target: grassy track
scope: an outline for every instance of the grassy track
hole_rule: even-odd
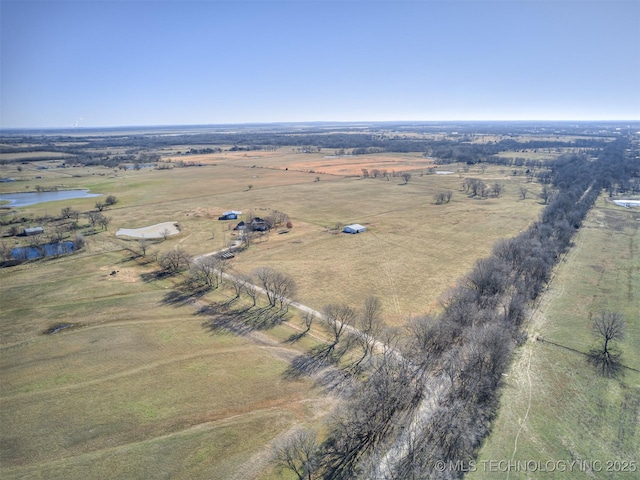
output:
[[[588,467],[575,467],[562,473],[562,478],[637,478],[638,472],[621,473],[617,469],[629,462],[639,462],[638,449],[640,442],[640,373],[628,370],[620,379],[606,379],[599,376],[579,353],[534,340],[540,337],[585,353],[593,343],[589,315],[596,315],[603,309],[618,311],[626,315],[628,336],[619,346],[624,353],[624,363],[640,370],[640,256],[637,249],[640,242],[639,213],[613,206],[600,199],[577,236],[574,247],[559,266],[555,277],[533,317],[530,326],[530,341],[521,349],[511,370],[506,378],[501,408],[492,433],[480,453],[478,471],[468,478],[487,478],[490,461],[572,461],[587,462]],[[498,474],[511,478],[554,478],[552,473],[528,473],[516,467]]]

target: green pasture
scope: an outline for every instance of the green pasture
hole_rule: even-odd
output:
[[[280,350],[296,355],[299,347],[275,342],[258,346],[253,340],[222,332],[212,333],[205,325],[208,316],[196,315],[195,305],[168,303],[167,294],[175,289],[176,279],[144,281],[141,275],[153,269],[125,251],[94,254],[88,253],[0,270],[0,323],[2,367],[0,405],[1,442],[0,447],[0,475],[5,478],[137,478],[161,475],[182,478],[251,478],[269,467],[265,444],[295,425],[327,410],[326,403],[308,380],[287,380],[282,375],[288,366]],[[52,335],[43,334],[44,329],[59,323],[73,323],[73,327]]]
[[[529,328],[529,342],[517,352],[517,357],[505,380],[500,410],[491,434],[480,452],[479,461],[571,461],[586,462],[590,469],[577,467],[562,473],[562,478],[637,478],[640,410],[640,303],[640,246],[639,212],[615,206],[601,198],[575,239],[575,245],[557,268],[554,278],[532,318]],[[618,346],[623,352],[623,363],[637,370],[626,370],[618,379],[607,379],[598,375],[580,352],[587,352],[595,342],[590,330],[590,315],[598,315],[603,310],[618,311],[625,316],[627,323],[627,337]],[[511,470],[509,479],[533,478],[529,472]],[[478,472],[468,478],[488,478],[480,463]],[[627,467],[635,461],[636,471],[620,472],[626,462]],[[534,478],[556,478],[553,473],[538,473]],[[566,348],[539,341],[538,338],[552,341]]]

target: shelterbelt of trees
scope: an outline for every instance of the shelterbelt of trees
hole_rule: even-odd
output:
[[[527,339],[522,327],[527,314],[527,308],[544,290],[555,264],[568,249],[585,216],[602,190],[640,176],[640,164],[625,155],[626,140],[618,140],[604,147],[596,161],[577,155],[561,157],[550,165],[553,194],[539,220],[516,237],[497,242],[490,257],[479,260],[473,269],[448,295],[439,315],[425,315],[412,321],[403,337],[397,340],[397,345],[377,357],[377,363],[368,377],[352,386],[348,398],[329,424],[329,436],[321,443],[313,430],[302,430],[276,447],[275,457],[282,467],[294,470],[300,478],[347,479],[359,478],[376,479],[448,479],[460,477],[473,459],[482,441],[489,432],[498,407],[502,377],[510,362],[514,349]],[[455,464],[456,468],[441,467]]]

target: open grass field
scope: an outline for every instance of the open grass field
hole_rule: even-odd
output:
[[[169,221],[178,223],[182,233],[156,246],[158,252],[179,246],[195,255],[220,249],[234,238],[230,229],[235,223],[216,220],[223,211],[233,209],[265,217],[273,209],[288,214],[294,226],[288,234],[272,232],[236,258],[233,263],[237,271],[248,273],[259,267],[268,266],[292,275],[299,287],[299,301],[317,309],[328,303],[344,302],[359,306],[368,295],[378,295],[383,301],[388,321],[399,326],[409,318],[437,308],[440,296],[471,268],[476,259],[487,256],[497,239],[515,235],[535,220],[542,206],[537,196],[540,186],[499,167],[489,167],[483,172],[473,168],[466,173],[447,175],[413,175],[408,185],[398,176],[388,180],[332,175],[318,175],[299,171],[270,168],[276,161],[269,157],[261,164],[254,158],[255,166],[236,166],[231,162],[202,167],[114,172],[107,169],[95,169],[85,176],[60,179],[42,179],[41,184],[89,188],[92,193],[115,194],[120,201],[105,212],[112,219],[106,237],[122,246],[137,247],[137,240],[114,239],[118,228],[137,228]],[[496,182],[504,184],[504,193],[498,198],[470,198],[460,189],[463,177],[478,177],[490,185]],[[96,199],[38,205],[20,210],[21,215],[57,214],[64,205],[83,210],[91,209]],[[337,224],[360,223],[368,227],[366,235],[346,235],[335,229]],[[454,192],[450,204],[435,205],[434,195],[446,189]],[[282,165],[304,162],[308,155],[298,154],[291,160],[282,160]],[[518,190],[522,185],[530,190],[527,199],[522,201]],[[326,161],[339,165],[352,160],[337,157]]]
[[[219,153],[182,156],[169,156],[165,159],[175,162],[181,160],[188,162],[198,162],[206,164],[226,165],[240,167],[255,167],[293,170],[312,173],[320,173],[345,176],[352,175],[362,175],[362,168],[385,170],[389,172],[416,171],[425,171],[435,165],[433,159],[426,158],[420,153],[393,153],[358,155],[354,156],[348,155],[334,156],[335,150],[324,149],[319,152],[302,154],[297,152],[295,148],[283,147],[275,151],[264,151],[238,152],[226,151]]]
[[[108,230],[89,237],[86,251],[77,255],[0,270],[1,430],[0,475],[4,478],[128,478],[155,477],[229,479],[280,478],[268,464],[268,443],[297,424],[310,422],[328,412],[333,402],[309,380],[284,380],[288,360],[306,345],[283,342],[296,331],[286,325],[251,338],[207,330],[193,305],[173,304],[166,299],[178,280],[143,280],[155,267],[133,256],[125,248],[137,249],[137,241],[115,238],[117,228],[137,228],[167,221],[178,222],[182,233],[152,246],[158,253],[179,247],[195,255],[220,249],[233,238],[228,223],[216,220],[224,210],[235,209],[261,216],[275,209],[289,214],[294,226],[288,233],[272,232],[232,259],[233,270],[247,273],[266,265],[293,276],[300,290],[296,300],[320,310],[327,303],[344,302],[358,308],[369,294],[381,297],[386,323],[401,327],[410,317],[438,308],[439,297],[471,268],[477,258],[488,255],[496,239],[512,236],[535,220],[542,207],[535,195],[539,186],[495,167],[463,174],[506,185],[501,198],[470,199],[461,190],[461,175],[414,175],[406,186],[399,176],[386,180],[304,172],[289,166],[305,163],[305,154],[243,165],[230,162],[213,162],[208,166],[163,170],[117,171],[97,167],[77,169],[77,176],[63,176],[58,171],[44,170],[39,185],[89,188],[91,192],[117,195],[118,203],[103,212],[112,219]],[[30,218],[58,214],[64,206],[87,212],[96,199],[80,199],[32,206],[2,213]],[[358,235],[341,234],[334,226],[353,222],[368,226],[368,231]],[[435,205],[434,195],[444,189],[455,192],[449,205]],[[60,322],[75,326],[49,336],[42,333]],[[529,198],[520,201],[519,186],[529,188]],[[343,162],[353,160],[338,157],[321,161]],[[7,185],[25,191],[22,183]]]
[[[2,433],[0,477],[5,478],[253,478],[268,466],[263,450],[267,443],[296,424],[326,412],[330,402],[306,380],[285,380],[282,375],[288,364],[282,359],[297,352],[292,346],[283,347],[277,342],[258,344],[253,340],[219,332],[214,335],[202,325],[207,318],[196,314],[193,305],[168,305],[164,297],[174,286],[171,280],[144,282],[139,275],[152,268],[140,264],[121,251],[63,258],[2,272],[0,318],[2,371],[0,405]],[[58,323],[72,323],[73,327],[49,336],[42,332]]]
[[[478,459],[478,471],[468,478],[487,478],[489,461],[542,461],[580,462],[570,471],[568,465],[565,472],[531,473],[517,468],[495,472],[505,478],[638,478],[640,434],[640,372],[628,370],[618,379],[606,379],[598,375],[580,353],[535,340],[539,337],[582,352],[587,352],[594,343],[589,316],[598,314],[602,310],[618,311],[625,316],[627,323],[627,337],[619,346],[624,353],[623,363],[640,371],[640,212],[615,206],[601,197],[575,239],[575,245],[557,268],[556,275],[533,315],[529,327],[530,341],[517,352],[517,358],[506,378],[499,415]],[[630,471],[632,461],[636,464],[635,471]],[[627,465],[627,473],[619,470]]]

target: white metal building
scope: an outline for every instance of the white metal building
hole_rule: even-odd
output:
[[[350,224],[352,225],[348,225],[343,228],[343,232],[353,234],[364,232],[366,231],[366,227],[363,226],[359,224]]]

